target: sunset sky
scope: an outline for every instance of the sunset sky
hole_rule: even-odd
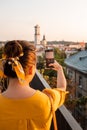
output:
[[[32,41],[34,40],[34,26],[38,24],[40,27],[40,31],[41,37],[40,35],[41,41],[44,34],[45,34],[47,42],[48,41],[55,40],[60,41],[58,40],[73,41],[82,41],[87,42],[87,0],[0,0],[0,41],[18,39],[20,39]]]

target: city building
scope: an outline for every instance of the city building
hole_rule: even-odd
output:
[[[79,52],[69,57],[70,58],[65,59],[66,68],[67,72],[67,74],[69,78],[72,82],[71,83],[72,87],[75,87],[75,91],[74,95],[71,95],[72,99],[77,99],[82,97],[86,97],[87,99],[87,50],[83,50]],[[86,101],[82,100],[80,105],[80,102],[78,107],[75,107],[74,111],[74,115],[77,119],[77,116],[79,120],[81,125],[84,129],[87,129],[87,100],[85,104],[83,103]]]
[[[79,95],[86,96],[87,96],[87,50],[82,50],[84,51],[81,51],[71,56],[65,60],[66,67],[67,69],[67,73],[70,79],[72,79],[73,83],[74,81],[77,86],[76,93],[77,98]]]

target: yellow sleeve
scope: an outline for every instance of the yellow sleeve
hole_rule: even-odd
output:
[[[62,105],[63,105],[63,104],[65,100],[66,94],[69,92],[67,91],[62,91],[64,90],[57,88],[53,88],[55,89],[44,89],[43,92],[49,96],[50,95],[51,96],[53,100],[53,103],[54,107],[53,105],[55,112],[57,109],[58,108]]]

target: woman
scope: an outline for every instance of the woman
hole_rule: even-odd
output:
[[[35,74],[36,66],[36,56],[35,47],[28,42],[27,41],[23,41],[17,40],[18,41],[13,40],[15,41],[10,41],[5,44],[4,49],[3,57],[1,60],[0,75],[3,76],[7,76],[9,79],[9,83],[7,88],[4,92],[0,94],[0,130],[49,130],[50,128],[52,118],[51,105],[49,98],[47,95],[50,95],[52,98],[55,111],[64,103],[66,92],[66,80],[63,71],[62,67],[56,62],[52,64],[50,64],[51,67],[52,65],[57,72],[58,72],[57,83],[57,88],[55,89],[44,89],[43,92],[41,92],[30,87],[29,84],[33,78]]]

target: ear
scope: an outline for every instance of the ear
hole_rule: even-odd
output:
[[[29,69],[29,75],[31,75],[33,70],[33,66],[30,66]]]

